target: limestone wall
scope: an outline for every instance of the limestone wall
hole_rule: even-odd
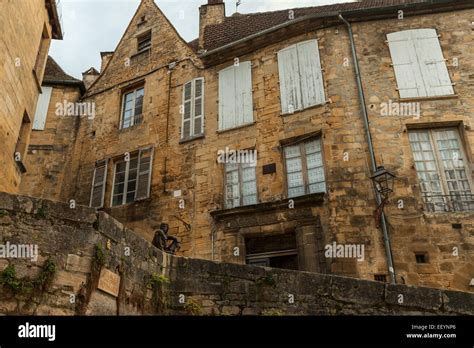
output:
[[[422,314],[474,314],[474,294],[452,291],[401,285],[390,285],[378,282],[312,273],[249,266],[170,256],[162,253],[146,241],[105,213],[80,206],[73,208],[66,204],[0,193],[0,236],[2,244],[37,244],[39,249],[39,257],[36,263],[22,259],[0,259],[0,314],[71,315],[79,314],[94,315],[147,315],[151,314],[180,315],[280,315],[395,314],[403,315]],[[16,273],[12,275],[13,265]]]

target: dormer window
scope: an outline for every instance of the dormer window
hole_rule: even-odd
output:
[[[148,32],[141,35],[137,37],[137,42],[138,46],[137,47],[138,53],[140,53],[149,50],[151,47],[151,31],[148,31]]]

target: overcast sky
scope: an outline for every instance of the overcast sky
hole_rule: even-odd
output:
[[[69,75],[82,79],[81,73],[92,66],[100,70],[100,51],[114,51],[141,0],[60,0],[60,10],[62,14],[62,21],[64,36],[63,40],[53,40],[50,54]],[[154,0],[185,40],[190,41],[198,36],[199,14],[198,9],[200,5],[207,3],[207,0]],[[240,0],[239,13],[248,13],[268,11],[300,7],[314,6],[342,2],[348,2],[352,0]],[[235,0],[225,0],[226,6],[226,15],[230,17],[235,11]]]

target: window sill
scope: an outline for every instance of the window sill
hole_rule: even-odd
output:
[[[192,137],[184,138],[179,141],[179,144],[182,144],[194,141],[195,140],[202,139],[206,136],[204,134],[200,134]]]
[[[240,125],[235,127],[223,129],[221,130],[217,130],[216,133],[219,134],[232,131],[237,130],[248,127],[255,125],[256,122],[254,121],[250,122],[252,123],[248,123]]]
[[[131,61],[132,60],[141,56],[145,56],[145,54],[149,54],[151,51],[151,47],[148,48],[143,50],[136,53],[131,56],[130,57]]]
[[[149,198],[139,199],[141,200],[135,200],[135,201],[120,205],[116,205],[107,207],[105,207],[102,209],[118,210],[122,208],[122,209],[126,209],[133,206],[137,204],[144,203],[148,201],[151,201],[151,197],[147,197]]]
[[[144,123],[142,121],[141,123],[135,124],[126,128],[119,128],[119,133],[123,133],[122,134],[127,132],[135,130]]]
[[[281,112],[280,115],[281,116],[283,117],[288,116],[294,115],[305,111],[319,107],[320,107],[324,106],[330,102],[326,101],[323,103],[310,106],[307,107],[302,109],[294,110],[294,112],[290,113],[289,112],[285,113]]]
[[[398,101],[401,102],[413,102],[426,101],[445,100],[454,99],[458,99],[459,97],[458,95],[454,94],[455,95],[435,96],[420,97],[404,98],[399,98]]]
[[[214,210],[209,213],[214,219],[218,220],[222,218],[229,217],[234,217],[238,215],[251,214],[256,212],[271,211],[277,210],[280,211],[283,209],[295,209],[297,207],[316,204],[321,205],[324,201],[324,197],[327,193],[316,193],[312,194],[274,201],[254,204],[252,205],[241,206],[232,208]],[[289,208],[289,202],[291,200],[294,202],[295,208]]]

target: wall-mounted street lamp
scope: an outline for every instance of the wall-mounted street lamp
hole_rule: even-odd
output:
[[[395,175],[387,170],[382,166],[378,166],[376,170],[371,177],[375,190],[379,193],[382,199],[381,203],[377,208],[375,212],[376,224],[379,228],[385,203],[388,199],[389,195],[393,192],[393,190]]]
[[[381,196],[386,200],[389,194],[393,192],[393,190],[395,175],[387,170],[382,166],[378,166],[377,169],[372,176],[371,179],[374,185],[375,190],[380,193]]]

